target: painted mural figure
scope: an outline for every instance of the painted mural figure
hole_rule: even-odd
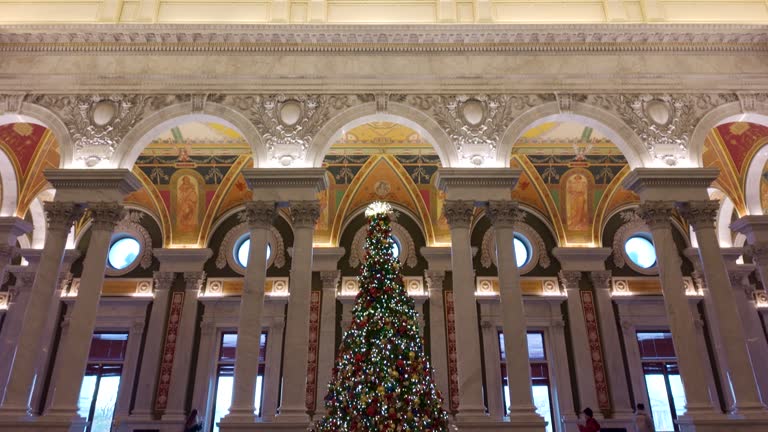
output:
[[[185,175],[180,180],[177,191],[176,204],[177,211],[176,220],[179,232],[193,232],[198,224],[198,197],[197,186],[190,176]]]
[[[568,229],[576,231],[589,230],[588,190],[588,181],[582,174],[578,173],[568,178],[566,188],[567,193],[566,197],[567,223]]]

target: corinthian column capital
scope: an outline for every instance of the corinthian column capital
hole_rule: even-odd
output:
[[[93,225],[93,229],[102,230],[112,232],[117,224],[124,217],[124,207],[116,202],[96,202],[92,203],[88,203]]]
[[[745,255],[751,256],[753,263],[760,265],[763,263],[768,263],[768,242],[756,242],[749,245],[744,246],[743,251]]]
[[[170,289],[175,278],[175,273],[171,272],[155,271],[153,275],[154,280],[155,284],[155,291],[167,291]]]
[[[291,201],[290,204],[292,221],[295,226],[302,227],[314,227],[320,215],[320,205],[318,200],[304,200],[300,201]]]
[[[275,201],[252,201],[245,204],[245,218],[246,222],[250,228],[269,228],[272,224],[277,213]]]
[[[513,228],[517,223],[521,222],[524,217],[524,213],[520,210],[517,202],[509,200],[492,200],[489,201],[486,213],[492,223],[496,227],[509,227]]]
[[[321,271],[320,276],[322,283],[322,289],[331,289],[336,290],[339,280],[340,280],[341,272],[337,270],[333,271]]]
[[[206,277],[206,273],[202,271],[198,272],[184,272],[185,286],[185,290],[188,291],[199,292],[201,289],[204,281]]]
[[[646,201],[641,204],[638,211],[638,215],[643,219],[650,228],[657,228],[669,226],[670,222],[670,219],[674,213],[675,207],[675,203],[672,201]]]
[[[707,227],[712,228],[714,226],[719,208],[719,202],[712,200],[695,200],[691,201],[683,202],[677,204],[678,211],[681,215],[684,218],[693,226],[694,230]]]
[[[570,289],[579,290],[579,282],[582,276],[580,271],[567,271],[561,270],[558,275],[561,282],[566,290],[572,290]]]
[[[443,213],[449,225],[453,228],[469,228],[474,212],[474,202],[469,200],[448,200],[444,202]]]
[[[49,230],[60,230],[69,231],[73,223],[81,217],[84,211],[84,207],[82,204],[71,202],[51,201],[43,203],[46,218]]]

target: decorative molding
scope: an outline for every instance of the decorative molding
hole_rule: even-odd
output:
[[[331,289],[336,293],[341,276],[341,272],[338,270],[331,271],[320,271],[320,276],[322,283],[322,290]]]
[[[171,374],[176,347],[178,332],[182,314],[185,292],[174,292],[171,299],[170,311],[167,322],[158,380],[155,402],[155,411],[164,411],[167,406],[169,395],[171,380]]]
[[[543,240],[536,230],[529,225],[523,222],[518,222],[515,226],[515,232],[525,237],[531,245],[531,255],[527,263],[519,269],[521,275],[529,272],[538,265],[545,269],[551,265],[551,260],[546,246]],[[493,227],[490,227],[484,234],[481,244],[481,256],[480,261],[483,268],[489,268],[492,264],[497,265],[495,234]]]
[[[144,269],[148,269],[152,263],[152,242],[151,235],[141,223],[145,213],[141,211],[129,210],[124,213],[123,217],[116,225],[114,229],[115,236],[123,233],[127,234],[136,239],[140,245],[140,253],[136,260],[125,268],[120,270],[113,268],[107,264],[105,273],[109,276],[121,276],[129,273],[138,266]]]
[[[677,208],[680,215],[690,223],[695,232],[702,228],[715,228],[715,224],[720,206],[719,201],[711,200],[694,200],[690,201],[677,203]]]
[[[122,205],[114,202],[90,202],[88,205],[88,210],[92,223],[92,229],[96,230],[107,231],[112,233],[119,222],[125,217],[124,208]]]
[[[318,200],[300,200],[290,202],[291,219],[293,224],[297,227],[305,227],[314,228],[320,215],[320,204]]]
[[[9,307],[10,299],[9,301],[10,295],[8,292],[0,292],[0,310],[7,310]]]
[[[69,231],[72,227],[73,223],[79,219],[83,214],[85,210],[84,206],[80,204],[71,202],[51,201],[43,203],[44,210],[47,223],[47,230],[62,230]]]
[[[453,291],[445,291],[444,296],[447,344],[448,368],[448,376],[449,408],[450,412],[455,414],[459,409],[459,395],[458,372],[457,346],[456,339],[455,309]]]
[[[358,277],[342,277],[341,283],[337,297],[342,298],[355,298],[359,291],[359,281]]]
[[[480,94],[471,96],[463,95],[450,96],[444,95],[413,95],[405,97],[406,103],[429,114],[448,134],[455,148],[460,160],[468,162],[475,166],[482,166],[488,161],[495,161],[497,157],[497,148],[507,127],[520,114],[538,105],[555,100],[554,94],[532,95],[492,95]]]
[[[391,222],[392,234],[400,241],[400,254],[397,259],[402,265],[413,268],[417,265],[418,261],[415,247],[415,243],[411,235],[406,228],[396,222]],[[350,250],[349,265],[354,268],[364,263],[365,246],[365,242],[367,230],[367,226],[362,226],[355,234]]]
[[[762,290],[756,290],[754,293],[754,298],[756,306],[759,309],[764,309],[768,308],[768,294],[766,291]]]
[[[450,226],[460,228],[468,228],[473,218],[475,206],[473,201],[465,200],[445,200],[443,207],[443,214]]]
[[[425,270],[425,280],[427,284],[428,289],[431,293],[432,290],[439,292],[442,296],[443,289],[443,285],[445,278],[445,271]]]
[[[250,201],[245,204],[245,208],[241,218],[246,223],[249,228],[270,228],[277,214],[276,203],[273,201]]]
[[[688,157],[689,140],[695,128],[703,116],[715,108],[738,99],[734,93],[725,94],[655,94],[633,95],[593,95],[581,97],[586,103],[597,106],[612,112],[624,121],[635,133],[645,145],[650,155],[670,166],[676,166],[679,161]]]
[[[247,222],[243,222],[230,229],[226,234],[220,246],[215,262],[216,267],[221,269],[228,265],[232,269],[243,276],[246,272],[246,268],[239,263],[235,258],[234,253],[234,249],[237,242],[243,236],[248,235],[250,231]],[[277,268],[283,268],[286,263],[286,251],[284,241],[281,234],[271,223],[269,226],[269,238],[268,243],[270,247],[271,254],[267,262],[267,268],[273,265]],[[245,213],[241,212],[238,217],[242,220],[246,217]]]
[[[0,95],[0,114],[7,113],[13,113],[15,114],[21,111],[23,102],[26,97],[26,94],[21,93],[19,94],[10,94]]]
[[[316,408],[317,378],[318,367],[319,340],[321,297],[321,291],[311,291],[309,319],[307,377],[305,401],[307,410],[312,413]]]
[[[594,375],[594,381],[599,407],[601,411],[611,411],[611,402],[608,387],[606,371],[604,363],[596,309],[595,307],[593,293],[590,291],[581,291],[580,295],[586,328]]]
[[[299,161],[304,161],[308,150],[317,132],[337,113],[351,106],[356,96],[338,95],[279,95],[242,95],[226,96],[223,102],[236,107],[240,111],[251,121],[260,133],[267,152],[268,158],[283,166],[290,166]]]
[[[623,279],[612,278],[611,285],[612,289],[611,294],[613,296],[629,296],[634,294],[630,290],[629,286],[629,282],[627,280]]]
[[[38,95],[31,97],[31,101],[56,113],[65,124],[73,140],[74,148],[74,159],[82,162],[89,167],[95,166],[101,162],[110,160],[123,138],[145,115],[180,101],[180,97],[175,95],[126,95],[114,94],[107,96],[96,94],[92,95]]]
[[[764,52],[768,49],[768,37],[759,25],[613,24],[552,24],[530,25],[484,24],[440,25],[287,25],[276,27],[271,25],[155,24],[110,25],[108,29],[92,24],[72,25],[34,25],[6,26],[0,37],[0,52],[89,53],[122,53],[144,55],[155,52],[166,52],[186,54],[217,53],[245,54],[250,53],[376,53],[537,52],[595,53],[614,52]]]
[[[675,208],[675,203],[672,201],[647,201],[640,204],[638,211],[638,216],[644,220],[648,227],[652,230],[671,226],[671,218],[674,214]]]
[[[427,295],[424,284],[424,278],[421,276],[403,276],[403,282],[405,289],[409,296],[414,297],[424,297]]]

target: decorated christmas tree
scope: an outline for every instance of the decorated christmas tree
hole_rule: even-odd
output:
[[[378,202],[370,205],[366,211],[369,222],[365,247],[365,259],[359,279],[360,287],[353,310],[353,317],[350,327],[343,337],[326,400],[328,414],[317,424],[317,430],[324,432],[363,432],[386,431],[443,432],[448,430],[447,414],[442,407],[442,398],[435,389],[431,368],[424,355],[414,303],[405,290],[397,259],[393,254],[394,241],[391,236],[390,214],[392,210],[388,204]]]

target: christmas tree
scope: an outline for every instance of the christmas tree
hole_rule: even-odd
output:
[[[365,248],[365,259],[359,279],[360,287],[353,310],[352,322],[342,341],[326,399],[327,415],[318,423],[317,430],[323,432],[363,432],[386,431],[443,432],[448,430],[447,414],[442,407],[442,399],[434,386],[432,370],[424,355],[414,303],[405,290],[397,258],[393,256],[394,241],[391,237],[390,215],[391,209],[388,204],[378,202],[370,205],[366,211],[369,222]]]

